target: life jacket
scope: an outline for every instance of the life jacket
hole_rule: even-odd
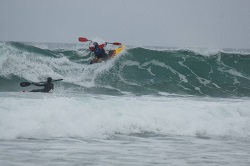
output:
[[[96,56],[100,58],[103,57],[107,56],[106,55],[106,54],[104,50],[105,49],[100,49],[99,47],[95,47],[94,50],[95,57]]]

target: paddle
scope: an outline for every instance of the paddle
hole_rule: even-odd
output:
[[[32,83],[28,82],[21,82],[20,85],[22,87],[30,86]]]
[[[83,37],[79,37],[78,40],[80,42],[84,42],[91,41],[91,42],[93,41]],[[108,44],[119,45],[123,45],[121,43],[117,42],[112,42],[114,43],[109,42],[105,42]]]
[[[119,45],[123,45],[121,43],[117,42],[109,43],[111,42],[105,42],[108,44]]]
[[[34,83],[31,82],[22,82],[21,81],[20,86],[23,87],[29,86]],[[58,81],[62,81],[64,79],[59,79],[55,80],[52,80],[52,82]],[[38,82],[41,83],[46,83],[44,82]]]
[[[83,37],[79,37],[78,40],[80,42],[85,42],[90,41],[92,40],[88,40],[88,39]]]

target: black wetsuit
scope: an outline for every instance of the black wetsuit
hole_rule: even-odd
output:
[[[47,83],[31,83],[37,86],[44,86],[44,89],[36,89],[29,92],[48,92],[52,89],[54,89],[54,85],[50,82],[45,82]]]

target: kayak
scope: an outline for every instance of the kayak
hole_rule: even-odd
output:
[[[110,54],[110,58],[114,57],[115,56],[121,52],[123,49],[124,51],[125,46],[123,45],[119,47],[114,50],[113,51],[111,55]]]
[[[114,57],[120,53],[121,51],[125,49],[125,46],[123,45],[113,50],[109,51],[107,58],[95,58],[91,60],[90,64],[97,63],[101,63],[99,62],[105,61]]]

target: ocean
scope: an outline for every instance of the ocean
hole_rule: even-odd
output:
[[[105,165],[109,166],[134,165],[149,166],[153,165],[172,166],[216,166],[220,165],[241,166],[250,166],[250,50],[234,49],[177,48],[126,46],[125,50],[119,55],[107,61],[90,65],[90,61],[93,57],[86,44],[40,43],[8,42],[0,42],[0,166],[52,166]],[[64,80],[54,82],[55,89],[50,93],[32,93],[27,91],[40,88],[33,85],[25,87],[20,87],[20,82],[40,82],[45,81],[47,77]],[[106,48],[113,49],[113,45]]]

